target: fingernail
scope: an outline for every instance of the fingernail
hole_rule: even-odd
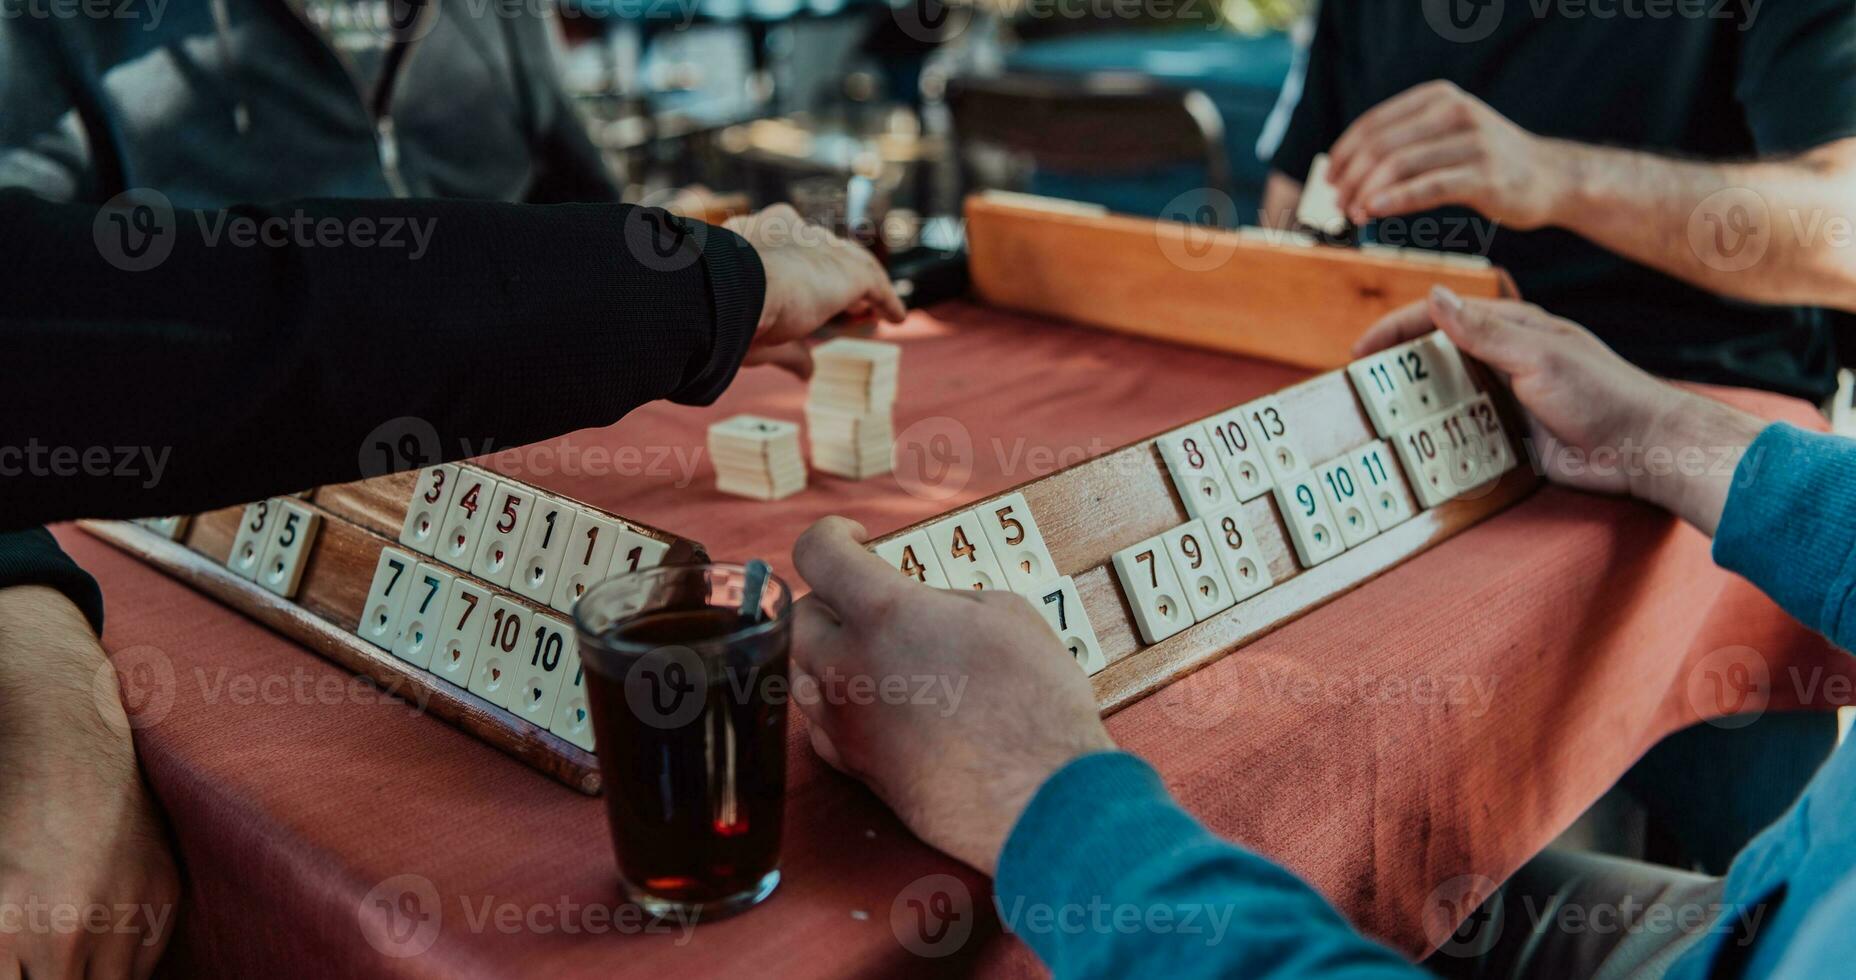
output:
[[[1453,312],[1461,312],[1465,306],[1463,299],[1451,289],[1442,285],[1434,285],[1430,294],[1434,300]]]

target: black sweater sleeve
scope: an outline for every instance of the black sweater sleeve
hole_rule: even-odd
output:
[[[62,592],[86,617],[94,630],[101,634],[104,610],[100,590],[95,580],[64,552],[51,534],[43,527],[0,533],[0,589],[29,585],[47,586]]]
[[[50,203],[19,191],[0,195],[0,531],[72,517],[120,517],[189,512],[517,445],[614,420],[655,398],[706,404],[726,389],[752,339],[764,294],[764,273],[753,247],[723,229],[628,205],[531,206],[447,201],[307,201],[206,212],[167,209],[159,198],[143,213]]]

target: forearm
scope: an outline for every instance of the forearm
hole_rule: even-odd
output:
[[[1738,163],[1684,161],[1642,152],[1551,140],[1543,144],[1562,183],[1549,222],[1577,233],[1614,252],[1702,288],[1739,299],[1770,304],[1817,306],[1856,310],[1856,249],[1850,248],[1849,223],[1856,218],[1856,140],[1845,140],[1788,160]]]
[[[1215,838],[1173,802],[1152,770],[1129,755],[1106,753],[1081,758],[1057,773],[1038,792],[1012,832],[1000,860],[996,899],[1001,920],[1036,951],[1055,975],[1069,977],[1165,976],[1177,980],[1199,977],[1413,977],[1420,973],[1394,952],[1361,936],[1306,884],[1264,858]]]
[[[618,205],[541,207],[434,201],[313,201],[216,213],[176,212],[172,253],[147,272],[112,267],[95,242],[96,211],[0,192],[0,222],[11,232],[0,248],[0,360],[13,369],[0,393],[0,528],[82,516],[134,516],[197,511],[279,492],[491,451],[614,421],[650,400],[710,401],[728,384],[754,335],[764,291],[763,269],[752,247],[725,230],[694,224],[679,238],[660,213]],[[240,245],[225,223],[281,220],[282,245]],[[388,218],[398,223],[399,248],[381,242]],[[365,228],[375,237],[371,248],[340,238]],[[337,228],[337,244],[318,246],[320,227]],[[382,439],[395,450],[391,459],[367,450]]]
[[[133,770],[135,764],[128,720],[118,697],[116,679],[107,658],[83,613],[58,590],[42,586],[0,588],[0,779],[0,784],[25,776],[83,772],[93,767]]]
[[[1749,457],[1749,451],[1769,421],[1698,394],[1683,391],[1682,397],[1671,399],[1660,417],[1650,421],[1643,444],[1637,448],[1636,458],[1628,461],[1632,496],[1663,507],[1709,536],[1714,536],[1731,492],[1749,476],[1741,467],[1764,465],[1764,461]]]

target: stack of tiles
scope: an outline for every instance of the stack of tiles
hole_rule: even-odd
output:
[[[707,443],[717,476],[717,489],[725,493],[765,500],[780,500],[805,488],[806,472],[799,445],[799,429],[795,423],[749,415],[739,415],[710,426]]]
[[[841,337],[823,344],[814,350],[815,370],[806,405],[806,416],[811,440],[813,465],[821,471],[852,479],[863,479],[891,471],[894,438],[892,416],[897,387],[899,348],[890,343]]]

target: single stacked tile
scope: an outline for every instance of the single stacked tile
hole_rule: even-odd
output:
[[[781,499],[805,488],[806,470],[799,444],[799,429],[796,423],[743,414],[715,424],[708,429],[707,447],[716,471],[718,491],[766,501]]]
[[[820,345],[813,352],[815,367],[806,405],[806,417],[811,441],[813,466],[821,471],[852,479],[862,479],[891,471],[894,440],[893,407],[896,396],[900,350],[895,344],[852,338],[838,338]]]

